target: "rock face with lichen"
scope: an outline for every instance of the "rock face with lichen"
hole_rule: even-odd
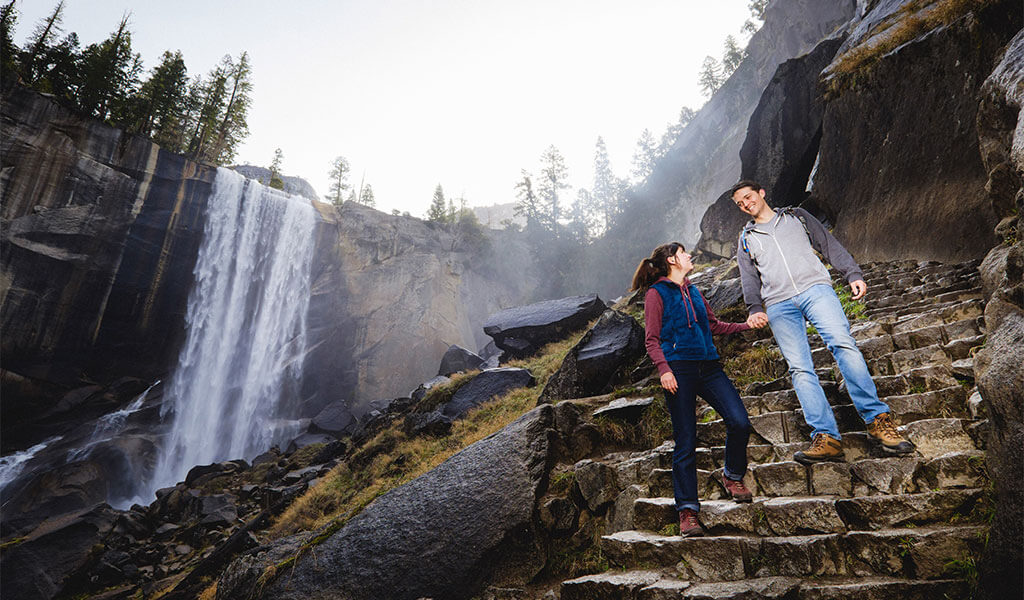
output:
[[[982,101],[978,116],[979,141],[988,178],[985,188],[992,207],[1002,219],[996,233],[1006,241],[989,252],[981,268],[988,303],[985,314],[987,343],[975,357],[974,372],[992,421],[988,447],[988,458],[996,495],[996,508],[988,545],[981,566],[981,592],[986,599],[1020,597],[1024,586],[1018,573],[1022,558],[1021,541],[1024,537],[1024,370],[1020,352],[1024,346],[1024,244],[1019,216],[1024,209],[1024,98],[1024,31],[1020,31],[1008,46],[999,64],[982,88]]]
[[[4,437],[56,408],[64,389],[95,382],[107,383],[128,374],[155,381],[173,364],[183,333],[186,302],[203,229],[205,209],[215,170],[162,150],[154,143],[74,114],[35,93],[10,84],[4,88],[2,151],[2,208],[0,308],[4,362],[3,395]]]
[[[823,72],[826,100],[818,165],[813,179],[812,200],[831,214],[835,235],[860,260],[907,258],[951,261],[979,258],[998,241],[991,232],[999,220],[984,191],[987,175],[979,152],[977,124],[979,91],[1005,45],[1022,25],[1022,5],[1013,0],[979,3],[946,3],[881,2],[854,27],[830,66]]]

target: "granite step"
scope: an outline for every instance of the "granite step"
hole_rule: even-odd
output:
[[[808,580],[792,577],[762,577],[736,581],[712,582],[692,582],[676,577],[670,569],[659,571],[614,571],[581,577],[563,582],[560,588],[560,600],[787,600],[834,600],[856,598],[860,600],[934,600],[944,598],[966,598],[969,594],[969,586],[963,579],[946,579],[926,580],[876,576],[870,577],[833,577]]]
[[[736,535],[687,538],[633,530],[621,531],[601,537],[601,547],[604,554],[614,565],[628,569],[663,567],[673,567],[681,578],[694,582],[733,581],[766,576],[808,577],[875,576],[899,577],[909,573],[920,579],[942,579],[950,577],[949,556],[977,555],[983,547],[986,527],[973,525],[931,525],[911,528],[903,527],[791,536],[770,536]]]
[[[880,494],[858,481],[861,492],[878,494],[845,497],[831,495],[807,496],[806,480],[801,493],[772,497],[756,496],[752,503],[737,503],[728,499],[702,500],[699,520],[709,535],[736,535],[785,536],[830,533],[946,523],[953,519],[961,523],[979,520],[983,491],[979,488],[950,489],[912,493]],[[678,521],[673,498],[639,497],[633,503],[633,530],[658,532]]]
[[[928,459],[914,455],[898,457],[886,456],[865,456],[843,462],[827,462],[805,465],[792,460],[792,448],[781,449],[777,446],[760,446],[783,456],[770,456],[768,460],[757,460],[762,457],[748,458],[748,472],[743,481],[756,497],[780,497],[810,494],[844,497],[877,494],[910,493],[983,486],[986,479],[984,452],[975,449],[953,451]],[[723,449],[699,454],[697,462],[698,496],[703,501],[727,498],[720,484]],[[652,469],[634,481],[619,484],[643,483],[647,497],[672,498],[673,490],[671,466],[665,466]],[[800,449],[806,449],[807,444],[792,444]],[[718,454],[713,461],[709,455]],[[748,457],[755,453],[748,450]]]

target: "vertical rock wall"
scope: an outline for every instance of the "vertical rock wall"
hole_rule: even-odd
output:
[[[5,427],[39,414],[59,398],[7,392],[27,389],[26,380],[40,380],[61,386],[74,386],[90,380],[107,381],[129,374],[146,378],[157,378],[174,359],[183,328],[184,311],[214,170],[162,150],[148,141],[71,113],[52,101],[17,86],[7,86],[3,96],[0,189],[3,228],[0,237],[0,326],[3,330],[4,384],[3,420]]]
[[[835,234],[860,261],[904,258],[958,261],[981,257],[997,241],[992,232],[998,219],[984,190],[987,178],[979,153],[977,123],[979,90],[1005,45],[1021,26],[1021,3],[1015,0],[987,2],[961,14],[929,15],[951,3],[936,3],[923,9],[913,2],[882,2],[859,24],[826,72],[827,97],[818,167],[814,180],[813,199],[834,215]],[[949,24],[935,26],[932,19]]]
[[[975,356],[975,376],[991,421],[986,460],[995,492],[995,513],[986,550],[980,568],[980,598],[1020,598],[1024,592],[1024,576],[1020,569],[1024,556],[1024,384],[1024,240],[1020,216],[1024,210],[1024,48],[1024,30],[1013,38],[996,69],[983,85],[978,121],[982,158],[989,176],[985,189],[998,216],[1003,218],[996,230],[1004,242],[988,253],[980,269],[988,301],[985,312],[986,345]]]

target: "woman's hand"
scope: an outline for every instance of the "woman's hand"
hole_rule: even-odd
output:
[[[678,389],[678,385],[675,377],[672,372],[668,372],[661,375],[660,380],[661,386],[670,393],[675,394]]]
[[[750,315],[746,321],[748,325],[752,328],[761,328],[766,326],[769,324],[769,320],[765,312],[757,312]]]

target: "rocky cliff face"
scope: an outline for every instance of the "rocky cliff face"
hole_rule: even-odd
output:
[[[281,179],[284,185],[283,191],[289,194],[301,196],[313,200],[320,200],[311,184],[306,180],[300,177],[282,175]],[[245,164],[247,165],[236,165],[228,167],[240,173],[247,178],[254,179],[265,185],[269,185],[271,173],[270,169],[263,167]]]
[[[93,381],[108,382],[128,374],[152,380],[161,376],[173,362],[183,329],[185,306],[201,236],[204,210],[214,170],[165,152],[153,143],[73,114],[33,92],[9,86],[4,91],[2,115],[2,233],[0,237],[0,324],[3,330],[3,422],[5,438],[20,425],[54,407],[61,395],[51,388],[64,389]]]
[[[762,93],[780,63],[810,51],[824,38],[855,16],[855,0],[778,0],[768,5],[763,26],[752,37],[747,47],[748,55],[734,73],[697,113],[655,168],[607,239],[596,245],[595,254],[608,253],[608,257],[599,261],[593,291],[615,298],[626,288],[635,265],[658,243],[679,240],[692,249],[699,239],[702,214],[740,175],[739,152],[746,136],[747,123]]]
[[[309,322],[311,340],[304,394],[316,405],[340,399],[351,400],[358,415],[370,401],[407,395],[415,386],[437,374],[437,365],[452,343],[471,349],[482,348],[488,341],[481,327],[488,315],[525,300],[535,286],[532,263],[526,245],[509,232],[466,229],[425,222],[415,218],[391,216],[358,204],[345,204],[339,212],[332,207],[319,205],[325,224],[318,239]]]
[[[1021,596],[1024,586],[1020,576],[1007,577],[1021,563],[1024,516],[1024,364],[1020,358],[1024,340],[1024,233],[1019,216],[1024,209],[1024,88],[1024,30],[1013,38],[998,66],[984,84],[978,118],[979,141],[988,178],[985,188],[992,206],[1005,217],[997,228],[997,234],[1004,238],[1004,243],[990,251],[981,267],[988,302],[985,313],[986,345],[975,357],[975,375],[990,412],[993,425],[988,444],[990,469],[994,485],[996,509],[988,545],[981,566],[981,597],[995,599]]]
[[[672,202],[666,229],[673,232],[686,244],[693,245],[698,240],[700,219],[704,212],[740,174],[739,152],[746,136],[747,123],[762,93],[780,63],[808,52],[833,31],[854,17],[856,2],[843,0],[826,2],[806,0],[783,0],[769,3],[762,28],[753,35],[747,48],[748,55],[730,78],[697,114],[650,177],[645,190],[651,196]]]
[[[979,153],[978,101],[981,84],[992,70],[1005,45],[1022,24],[1020,3],[997,1],[976,4],[948,2],[925,3],[893,0],[872,3],[867,13],[846,26],[845,42],[835,51],[836,40],[823,43],[816,50],[780,67],[751,118],[743,154],[743,176],[756,178],[767,188],[769,203],[776,206],[802,204],[834,225],[834,233],[860,261],[902,258],[945,260],[980,258],[997,240],[991,231],[1007,208],[994,207],[984,189],[988,178]],[[701,249],[718,256],[731,256],[742,222],[728,198],[723,198],[703,217]],[[804,188],[812,191],[805,203]]]
[[[936,14],[957,3],[938,3],[921,8],[914,2],[880,2],[854,30],[825,73],[828,92],[817,172],[814,178],[813,196],[834,215],[835,235],[861,260],[902,258],[958,260],[981,257],[997,241],[991,231],[999,220],[984,191],[987,173],[982,164],[978,144],[977,120],[979,88],[995,65],[1005,44],[1022,27],[1021,4],[1011,1],[980,3],[981,8]]]
[[[35,93],[13,86],[6,89],[3,102],[2,255],[0,278],[0,318],[3,327],[4,445],[13,450],[35,441],[24,426],[52,413],[68,389],[94,383],[107,384],[126,374],[152,381],[166,376],[175,363],[184,332],[184,317],[215,169],[166,152],[150,142],[78,116]],[[309,313],[310,339],[302,394],[310,417],[327,402],[342,399],[357,403],[403,395],[431,376],[450,343],[476,349],[485,344],[480,326],[490,313],[522,301],[529,292],[532,267],[524,246],[500,232],[430,225],[416,219],[392,216],[360,206],[335,207],[317,203],[315,285]]]

